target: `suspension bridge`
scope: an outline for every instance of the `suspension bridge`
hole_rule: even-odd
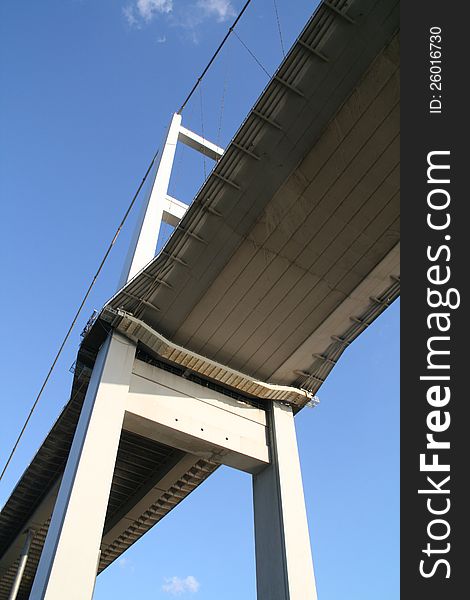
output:
[[[0,512],[0,599],[90,600],[96,577],[223,464],[253,475],[257,596],[259,600],[314,600],[316,591],[293,416],[310,402],[348,346],[399,296],[399,3],[392,0],[324,0],[317,8],[226,149],[185,128],[181,111],[174,114],[152,170],[153,186],[142,211],[117,292],[88,325],[78,352],[70,399]],[[189,207],[167,193],[177,145],[181,143],[215,161],[214,167]],[[160,223],[169,223],[175,229],[161,251],[154,257]]]

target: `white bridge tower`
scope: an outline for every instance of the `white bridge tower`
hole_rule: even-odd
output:
[[[244,407],[230,398],[179,376],[149,365],[136,365],[136,342],[112,330],[98,353],[71,448],[31,593],[30,600],[91,600],[100,556],[100,547],[120,436],[123,427],[180,450],[198,455],[209,454],[219,457],[220,462],[252,474],[254,506],[257,590],[257,600],[316,600],[315,582],[292,406],[278,401],[265,400],[266,410]],[[174,114],[159,156],[153,187],[143,208],[123,272],[121,286],[125,285],[154,258],[161,222],[177,226],[188,206],[167,194],[177,143],[181,142],[217,161],[224,150],[183,127],[181,114]],[[131,383],[140,370],[146,370],[139,386]]]

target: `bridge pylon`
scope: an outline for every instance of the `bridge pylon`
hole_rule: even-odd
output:
[[[139,340],[111,329],[97,355],[61,483],[30,597],[36,600],[91,600],[100,558],[100,549],[120,437],[123,429],[181,451],[182,458],[170,468],[177,469],[183,462],[185,470],[202,457],[250,473],[253,480],[257,600],[316,600],[315,581],[292,406],[277,400],[263,399],[256,405],[245,404],[215,389],[210,389],[184,377],[139,360],[136,355]],[[164,221],[176,227],[188,208],[184,203],[167,195],[177,142],[181,142],[217,161],[224,150],[183,127],[181,115],[175,114],[172,118],[156,165],[154,182],[140,216],[123,271],[121,286],[125,285],[154,258],[160,227]]]

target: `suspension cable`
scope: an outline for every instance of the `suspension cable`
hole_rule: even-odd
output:
[[[277,4],[276,0],[273,0],[274,7],[277,24],[281,48],[283,56],[284,58],[285,56],[285,50],[284,46],[282,33],[281,28],[280,21]]]
[[[88,288],[79,306],[55,357],[44,380],[28,415],[11,451],[0,475],[0,481],[1,481],[15,453],[19,443],[22,438],[28,424],[37,406],[45,388],[55,367],[67,341],[75,325],[89,295],[94,286],[97,279],[122,229],[153,166],[159,153],[158,149],[150,163],[143,178],[134,195],[120,223]]]
[[[203,90],[202,84],[199,88],[200,104],[200,117],[202,134],[202,138],[205,139],[204,120],[203,99],[202,89]],[[203,166],[204,180],[208,179],[207,178],[206,165],[206,157],[204,153],[203,155]]]
[[[270,79],[272,76],[259,60],[256,56],[245,43],[238,34],[237,34],[235,30],[233,33],[242,45],[248,52],[258,65],[265,73]]]
[[[226,34],[199,77],[196,81],[183,103],[178,111],[178,114],[181,114],[186,105],[192,96],[222,48],[237,24],[247,8],[251,2],[251,0],[247,0],[245,4],[236,18],[232,25],[228,30]]]
[[[228,82],[229,62],[230,54],[226,58],[224,78],[223,88],[221,97],[221,101],[219,117],[217,133],[216,142],[217,145],[220,146],[220,140],[222,128],[222,123],[224,115],[225,103],[226,94],[227,92]],[[230,51],[230,45],[228,50]]]

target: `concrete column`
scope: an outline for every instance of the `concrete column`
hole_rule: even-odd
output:
[[[19,564],[16,576],[9,596],[9,600],[16,600],[17,596],[22,580],[28,557],[31,542],[34,536],[34,531],[30,528],[26,533],[26,539],[23,547],[21,552]]]
[[[32,600],[88,600],[92,598],[102,534],[116,458],[135,353],[135,345],[117,333],[111,333],[99,351],[88,388],[68,459],[30,596]]]
[[[139,217],[121,278],[119,288],[123,286],[151,261],[155,255],[156,247],[166,201],[182,117],[178,114],[174,114],[168,129],[155,166],[155,177],[152,189],[146,203],[144,203]]]
[[[269,436],[271,456],[271,464],[253,477],[257,595],[257,600],[316,600],[317,597],[300,466],[292,408],[273,401],[269,417]]]

